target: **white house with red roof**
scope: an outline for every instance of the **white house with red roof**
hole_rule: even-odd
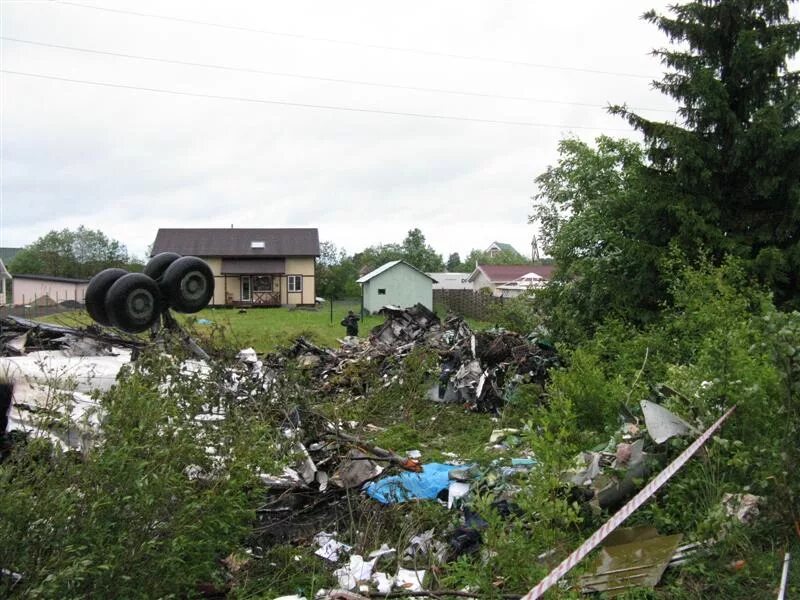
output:
[[[492,294],[496,296],[503,296],[503,290],[498,288],[511,285],[515,289],[521,288],[522,284],[527,282],[529,286],[534,280],[537,286],[544,285],[552,276],[555,265],[536,265],[524,264],[522,265],[477,265],[469,278],[473,288],[476,291],[486,288],[490,289]],[[519,285],[514,285],[515,281]]]

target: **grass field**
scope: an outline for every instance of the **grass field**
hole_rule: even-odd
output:
[[[339,347],[338,339],[345,336],[345,329],[340,323],[350,309],[358,314],[361,306],[355,302],[334,302],[332,315],[328,304],[316,309],[263,308],[249,309],[240,314],[239,309],[223,308],[209,308],[193,315],[180,316],[180,320],[194,327],[200,335],[215,335],[215,328],[220,328],[237,348],[253,347],[259,353],[270,352],[289,344],[296,338],[301,336],[318,345],[326,347]],[[74,311],[39,318],[38,320],[70,326],[86,326],[92,322],[85,311]],[[385,320],[381,315],[368,315],[360,322],[359,335],[365,338],[371,329]],[[467,320],[473,329],[482,329],[491,325],[483,321]]]

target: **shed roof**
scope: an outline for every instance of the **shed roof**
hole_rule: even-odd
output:
[[[319,256],[320,250],[318,230],[314,228],[282,228],[278,229],[250,228],[211,228],[207,229],[193,228],[179,229],[163,228],[158,230],[151,255],[169,251],[185,255],[235,257]]]
[[[429,279],[434,283],[438,283],[436,279],[418,269],[406,261],[400,260],[397,260],[388,262],[381,266],[366,274],[357,280],[357,283],[362,284],[402,263]]]
[[[47,281],[61,283],[69,283],[82,284],[89,283],[90,279],[82,279],[45,275],[21,274],[14,274],[13,279],[17,280],[24,279],[40,281]]]

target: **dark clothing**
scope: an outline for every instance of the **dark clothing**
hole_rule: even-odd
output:
[[[358,325],[359,317],[354,314],[350,313],[341,321],[341,325],[346,326],[346,332],[347,336],[358,336]]]

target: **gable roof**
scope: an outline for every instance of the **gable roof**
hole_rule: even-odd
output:
[[[511,244],[494,241],[487,249],[487,252],[494,247],[498,248],[503,252],[508,252],[518,254],[520,254]]]
[[[159,229],[150,256],[163,252],[175,252],[179,254],[210,257],[216,256],[231,257],[309,256],[320,256],[320,251],[318,230],[314,228],[289,228],[273,229],[235,228],[183,229]],[[251,247],[252,242],[264,242],[264,248],[255,248]]]
[[[371,279],[389,270],[402,263],[429,279],[434,283],[438,283],[436,279],[418,269],[409,263],[403,260],[396,260],[394,261],[390,261],[368,273],[357,280],[357,283],[363,284],[367,282]]]
[[[534,266],[529,264],[527,265],[478,265],[470,276],[470,281],[474,281],[481,271],[492,283],[504,283],[513,281],[531,273],[541,276],[544,280],[549,280],[552,274],[555,269],[555,265],[540,265]]]

